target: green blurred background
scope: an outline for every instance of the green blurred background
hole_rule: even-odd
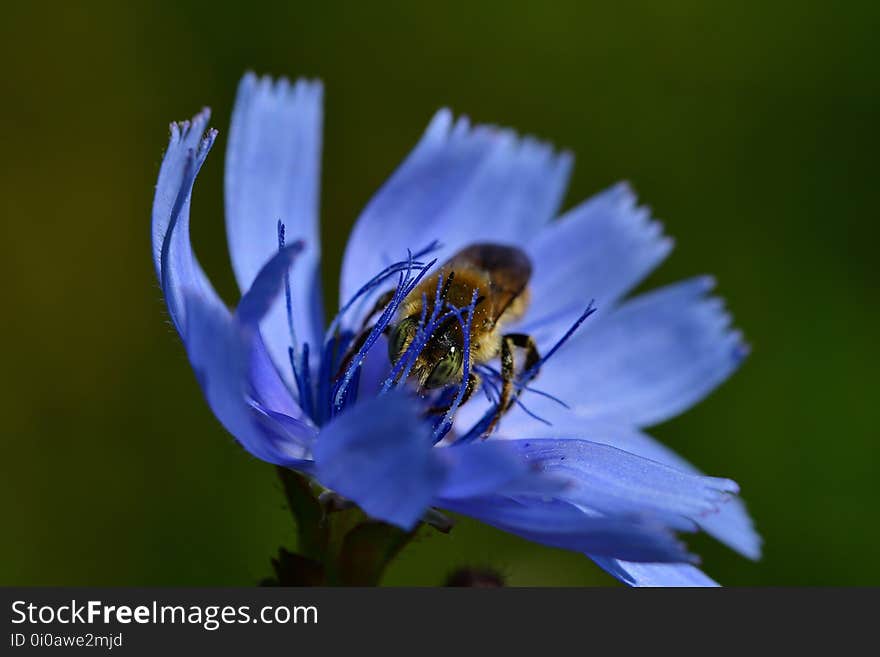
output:
[[[736,478],[766,540],[764,560],[754,564],[701,537],[689,540],[721,583],[741,585],[880,585],[878,501],[877,270],[878,26],[877,3],[544,2],[392,3],[291,2],[189,3],[165,0],[146,3],[7,3],[0,28],[0,112],[3,312],[2,445],[0,584],[249,585],[269,574],[269,556],[294,537],[274,470],[239,450],[210,414],[165,314],[150,259],[149,220],[153,189],[170,122],[210,105],[221,137],[195,188],[193,241],[206,268],[228,300],[236,299],[223,231],[222,173],[226,131],[237,81],[245,70],[324,79],[326,104],[322,214],[327,288],[333,291],[347,233],[363,205],[415,142],[433,111],[441,105],[549,139],[577,154],[567,207],[619,179],[629,179],[677,240],[677,250],[648,286],[710,271],[755,350],[741,372],[697,408],[651,432],[711,473]],[[387,584],[435,584],[460,564],[494,565],[516,585],[614,583],[581,555],[550,550],[463,520],[450,536],[426,533],[390,568]]]

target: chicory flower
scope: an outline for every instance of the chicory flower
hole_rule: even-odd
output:
[[[339,313],[325,325],[320,275],[319,186],[322,125],[322,88],[319,82],[274,80],[247,74],[239,86],[227,148],[225,175],[226,227],[233,269],[243,297],[232,311],[221,301],[194,255],[188,232],[193,183],[218,134],[207,129],[209,111],[171,127],[171,138],[159,173],[152,218],[153,259],[172,322],[180,335],[207,402],[222,424],[248,452],[267,462],[298,470],[360,506],[368,515],[408,530],[433,507],[459,512],[536,542],[583,552],[611,574],[631,585],[714,585],[677,537],[678,532],[706,531],[745,556],[757,559],[761,545],[732,480],[706,476],[644,432],[644,428],[675,416],[701,400],[734,371],[747,352],[706,278],[689,280],[629,299],[626,295],[669,254],[672,244],[626,184],[616,185],[557,217],[573,158],[531,138],[491,126],[475,126],[443,109],[435,115],[417,146],[362,212],[351,234],[342,265]],[[518,381],[515,402],[488,440],[482,435],[498,403],[498,370],[480,363],[484,392],[463,403],[463,383],[437,393],[451,403],[439,417],[425,412],[438,395],[416,394],[401,371],[408,359],[389,362],[386,333],[401,303],[435,266],[463,247],[480,241],[520,247],[531,259],[530,305],[515,329],[533,336],[543,357],[535,379]],[[422,317],[409,362],[436,326],[436,317]],[[465,329],[472,306],[448,310]],[[369,311],[383,292],[392,300],[375,316]]]

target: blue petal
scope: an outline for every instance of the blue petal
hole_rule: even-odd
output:
[[[694,566],[686,564],[635,563],[611,558],[590,555],[592,560],[612,575],[628,585],[636,587],[716,587],[720,585]]]
[[[248,378],[253,389],[253,397],[259,400],[262,405],[273,410],[298,419],[305,419],[305,413],[291,396],[290,391],[280,377],[267,352],[261,336],[258,331],[254,331],[249,361]]]
[[[383,383],[390,373],[391,365],[389,360],[387,338],[381,334],[374,345],[367,353],[359,375],[358,399],[362,399],[376,396],[379,392]]]
[[[648,208],[638,207],[635,195],[626,183],[621,183],[594,196],[545,227],[526,247],[533,261],[534,272],[531,282],[531,306],[522,330],[530,333],[540,341],[545,338],[551,340],[561,335],[592,298],[600,312],[613,308],[619,299],[632,289],[666,257],[672,248],[672,241],[662,235],[662,225],[652,220]]]
[[[629,453],[667,465],[683,472],[695,475],[702,475],[700,471],[673,451],[637,429],[590,420],[559,406],[553,408],[548,405],[541,408],[544,419],[551,422],[550,426],[536,420],[517,408],[513,409],[505,416],[499,429],[499,438],[524,439],[540,435],[560,439],[581,439],[612,446]],[[703,530],[741,554],[751,559],[760,559],[762,541],[756,530],[741,498],[733,497],[719,507],[717,511],[694,519]],[[523,401],[531,407],[534,398],[526,394]]]
[[[309,474],[314,474],[314,463],[311,453],[318,432],[306,417],[295,418],[282,413],[265,408],[254,400],[250,400],[250,406],[254,411],[253,416],[271,444],[279,447],[285,458],[294,456],[294,460],[287,461],[283,464]]]
[[[465,117],[454,121],[448,109],[436,114],[418,145],[371,201],[359,218],[350,236],[343,265],[341,281],[341,301],[347,301],[372,274],[377,273],[390,263],[406,258],[407,249],[418,250],[436,239],[443,245],[436,255],[441,261],[466,244],[482,240],[516,244],[529,239],[555,215],[565,189],[571,168],[571,157],[567,154],[557,154],[548,146],[530,138],[520,139],[511,131],[488,126],[471,127]]]
[[[303,434],[294,434],[288,428],[284,431],[276,422],[266,422],[259,408],[252,404],[248,373],[253,340],[253,329],[239,323],[222,304],[211,302],[202,295],[186,292],[184,296],[188,321],[188,330],[185,342],[189,358],[210,407],[222,424],[246,450],[258,458],[271,463],[293,467],[307,467],[308,454],[302,439],[311,430],[305,425],[300,426]]]
[[[464,498],[492,493],[507,489],[527,476],[532,471],[513,446],[501,441],[486,441],[484,442],[446,448],[437,448],[438,457],[444,460],[448,467],[448,473],[443,486],[437,495],[449,499]]]
[[[235,276],[242,292],[249,289],[260,269],[278,250],[278,221],[284,223],[287,242],[301,240],[305,247],[290,281],[293,323],[299,343],[308,341],[313,347],[322,343],[323,317],[319,266],[320,252],[318,216],[322,118],[322,88],[319,82],[298,81],[292,85],[285,79],[274,81],[248,73],[241,81],[236,99],[226,157],[225,188],[227,236]],[[291,339],[285,303],[280,298],[263,321],[262,333],[272,359],[289,384],[293,380],[287,357]]]
[[[216,136],[216,131],[211,130],[203,137],[211,113],[206,109],[191,120],[172,124],[170,140],[159,173],[152,213],[152,248],[155,267],[171,318],[180,335],[185,336],[187,324],[183,290],[188,289],[209,299],[213,304],[220,301],[192,252],[189,233],[189,214],[192,190],[196,175],[204,162]]]
[[[228,312],[211,285],[192,252],[189,225],[189,209],[194,180],[213,143],[216,133],[212,131],[202,138],[210,114],[205,110],[188,123],[172,124],[170,142],[160,169],[153,209],[152,228],[154,261],[171,318],[185,344],[192,339],[202,339],[197,331],[190,328],[186,316],[185,294],[200,297],[200,304],[217,310],[218,315]],[[254,399],[281,412],[298,418],[302,414],[270,363],[259,335],[255,333],[247,353],[247,376]]]
[[[251,287],[243,296],[236,311],[236,317],[239,322],[250,329],[253,335],[249,364],[249,375],[255,398],[268,408],[300,420],[305,420],[305,414],[292,398],[288,389],[280,378],[265,349],[259,327],[260,323],[280,296],[288,270],[302,253],[302,243],[294,243],[278,251],[266,264],[256,277]]]
[[[513,499],[499,496],[455,500],[439,500],[439,505],[446,509],[468,515],[500,529],[549,546],[636,561],[659,562],[687,562],[693,560],[681,543],[663,526],[644,520],[610,517],[589,513],[563,501],[528,498]]]
[[[302,251],[302,243],[295,243],[276,250],[270,257],[255,277],[249,289],[245,292],[240,301],[236,311],[239,321],[244,325],[257,328],[260,322],[271,309],[275,301],[279,298],[288,271]]]
[[[738,497],[732,499],[720,508],[718,513],[708,515],[698,519],[697,523],[704,531],[743,556],[756,561],[761,558],[763,540],[756,530],[743,500]],[[694,468],[685,471],[700,472]]]
[[[611,446],[694,475],[702,475],[700,471],[669,448],[639,430],[586,420],[564,410],[552,416],[553,425],[549,428],[536,422],[522,412],[513,412],[509,424],[506,416],[501,430],[506,437],[517,438],[540,435],[562,438],[580,438]],[[742,500],[738,497],[734,497],[718,507],[718,511],[695,518],[696,523],[706,532],[737,552],[751,559],[760,559],[762,539],[757,532]]]
[[[696,522],[703,530],[742,555],[755,560],[760,558],[762,540],[757,532],[742,500],[738,496],[730,499],[719,507],[717,512],[695,518]],[[668,465],[686,473],[701,475],[700,471],[683,458],[651,437],[637,430],[584,423],[579,433],[595,442],[611,445],[630,453]]]
[[[442,485],[446,472],[445,466],[437,457],[433,448],[430,427],[420,418],[421,406],[401,393],[391,393],[360,402],[331,421],[321,432],[314,448],[317,476],[323,485],[354,501],[370,516],[410,530],[416,524],[430,505],[432,498]]]
[[[682,522],[683,518],[694,520],[714,512],[739,489],[731,480],[690,474],[607,445],[576,439],[531,439],[509,441],[530,464],[545,473],[570,480],[571,484],[561,495],[564,499],[609,515],[650,514],[679,529],[693,529],[693,522]]]
[[[649,426],[676,416],[701,400],[735,371],[747,353],[740,334],[729,328],[730,320],[719,299],[705,296],[712,286],[711,278],[698,278],[673,285],[634,298],[594,323],[590,319],[543,367],[534,385],[566,402],[580,417],[626,425]],[[541,418],[557,406],[553,401],[533,395],[524,395],[523,402]]]

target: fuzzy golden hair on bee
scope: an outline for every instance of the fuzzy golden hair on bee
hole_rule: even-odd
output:
[[[460,250],[410,292],[399,308],[389,334],[389,358],[394,364],[411,348],[427,317],[435,316],[449,308],[469,311],[466,323],[451,315],[435,328],[415,357],[409,375],[422,391],[461,384],[465,369],[469,374],[467,398],[480,385],[480,379],[474,372],[474,366],[488,363],[496,358],[501,358],[502,386],[500,407],[503,414],[511,397],[514,372],[513,351],[516,346],[529,349],[526,366],[538,361],[537,352],[530,337],[517,334],[504,335],[505,328],[524,315],[529,303],[528,285],[532,269],[528,256],[520,248],[492,243],[477,243]],[[469,332],[465,341],[464,330]]]

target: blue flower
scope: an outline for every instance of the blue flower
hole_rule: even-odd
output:
[[[245,450],[264,461],[297,469],[357,504],[369,515],[404,528],[413,527],[432,506],[458,512],[539,543],[583,552],[614,576],[631,585],[713,585],[676,534],[704,530],[741,554],[758,559],[761,545],[732,480],[705,476],[642,430],[687,410],[727,379],[747,352],[719,300],[709,296],[712,280],[698,277],[629,299],[625,296],[670,253],[672,244],[626,184],[615,185],[556,218],[572,165],[571,156],[505,129],[472,125],[443,109],[435,115],[420,142],[362,212],[350,236],[341,269],[341,310],[325,328],[320,277],[319,190],[323,90],[318,82],[261,79],[248,74],[239,86],[225,158],[226,227],[233,269],[243,297],[233,311],[221,301],[195,257],[189,238],[189,212],[194,181],[214,142],[207,109],[188,122],[174,124],[159,174],[152,217],[153,258],[168,309],[211,410]],[[533,265],[530,305],[516,330],[533,335],[544,358],[534,382],[519,381],[517,402],[488,440],[478,440],[497,402],[497,370],[483,363],[484,391],[463,404],[463,385],[443,392],[452,408],[438,417],[424,412],[429,401],[407,388],[399,370],[418,353],[418,338],[392,372],[384,333],[404,297],[439,263],[466,245],[481,241],[515,245],[526,251]],[[379,295],[390,290],[395,294],[370,331],[360,329]],[[468,308],[450,308],[456,322],[468,322]],[[419,335],[429,336],[432,317],[422,317]]]

